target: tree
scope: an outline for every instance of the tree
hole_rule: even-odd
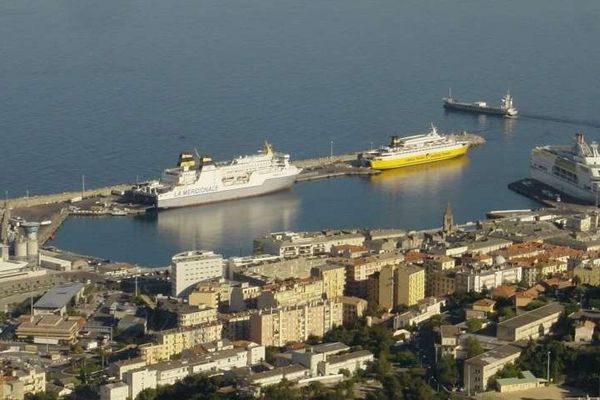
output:
[[[262,394],[261,399],[268,400],[301,400],[302,398],[300,390],[295,384],[285,379],[277,384],[265,387]]]
[[[465,349],[467,354],[467,358],[475,357],[476,356],[483,353],[484,351],[478,339],[473,337],[468,337],[465,342]]]
[[[546,304],[546,302],[539,300],[532,300],[525,308],[525,310],[530,311],[534,310]]]
[[[438,314],[434,315],[429,319],[428,324],[430,327],[435,328],[441,326],[445,320],[445,317],[441,314]]]
[[[136,396],[135,400],[155,400],[156,398],[156,389],[152,388],[147,388],[143,390]]]
[[[466,324],[468,332],[472,333],[481,330],[483,326],[483,324],[481,320],[474,318],[472,318],[468,320],[467,319]]]
[[[380,380],[384,377],[390,374],[392,369],[391,364],[388,359],[388,353],[382,350],[378,355],[376,360],[374,361],[373,366],[374,373],[376,374]]]
[[[499,309],[497,314],[498,316],[500,321],[505,320],[511,318],[515,316],[515,312],[513,311],[512,307],[503,307]]]
[[[441,383],[446,386],[450,386],[454,387],[456,385],[458,377],[458,370],[454,358],[450,355],[444,355],[435,366],[435,376],[437,380]]]

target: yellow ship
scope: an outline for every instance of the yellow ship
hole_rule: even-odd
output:
[[[364,153],[359,156],[359,159],[370,167],[377,170],[382,170],[391,169],[439,161],[452,158],[458,157],[465,154],[469,147],[469,143],[465,141],[460,141],[451,136],[442,135],[438,134],[436,127],[432,125],[431,131],[429,133],[403,137],[393,136],[389,146],[384,146],[376,150]]]

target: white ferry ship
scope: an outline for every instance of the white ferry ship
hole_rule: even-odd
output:
[[[181,153],[177,167],[165,170],[160,180],[151,181],[134,187],[127,194],[133,201],[151,204],[160,209],[195,205],[261,195],[285,189],[292,186],[301,169],[291,164],[289,154],[275,153],[270,144],[265,142],[264,148],[255,155],[239,156],[228,162],[214,163],[210,157],[194,158],[192,154],[186,153]]]
[[[563,146],[551,145],[536,147],[532,150],[530,165],[530,177],[535,179],[564,193],[588,202],[596,202],[600,184],[600,156],[597,143],[593,141],[589,145],[585,142],[583,134],[577,133],[575,137],[575,142],[573,146]]]
[[[376,150],[364,153],[359,156],[359,160],[363,163],[374,169],[381,170],[399,168],[414,165],[439,161],[460,156],[466,153],[469,147],[469,142],[457,140],[453,136],[442,135],[438,133],[436,127],[432,125],[431,131],[425,134],[421,134],[403,137],[392,136],[391,142],[389,146],[384,146]]]

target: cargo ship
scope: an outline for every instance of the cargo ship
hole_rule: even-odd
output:
[[[265,142],[263,149],[256,154],[237,157],[227,162],[215,162],[208,156],[200,157],[196,153],[196,157],[189,153],[180,154],[178,163],[176,168],[166,169],[159,180],[155,180],[135,186],[124,195],[127,199],[134,202],[153,205],[156,209],[164,209],[177,207],[197,205],[260,195],[285,189],[292,186],[301,169],[291,164],[289,154],[274,152],[271,145]]]
[[[469,142],[460,140],[448,135],[442,135],[438,133],[436,127],[432,125],[429,133],[402,137],[396,136],[392,136],[389,146],[383,146],[378,149],[363,153],[359,155],[359,161],[364,165],[377,170],[382,170],[391,169],[439,161],[461,156],[465,154],[469,147]]]
[[[600,188],[600,155],[597,142],[592,141],[589,145],[585,140],[583,134],[577,133],[575,137],[575,143],[571,146],[549,145],[536,147],[532,150],[530,162],[530,177],[561,192],[589,203],[594,203],[598,200],[597,196]]]
[[[502,98],[500,107],[495,107],[489,106],[485,101],[479,101],[467,103],[468,102],[460,102],[449,93],[448,97],[443,97],[443,104],[445,109],[487,114],[498,115],[510,118],[517,117],[518,111],[513,105],[513,99],[509,92]]]

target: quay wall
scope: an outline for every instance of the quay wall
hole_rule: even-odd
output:
[[[66,192],[55,194],[40,195],[10,199],[8,200],[12,208],[21,208],[64,202],[77,197],[82,196],[81,190],[76,192]],[[84,198],[89,197],[110,195],[112,190],[125,190],[131,188],[132,184],[119,184],[117,185],[87,190],[83,192]]]

